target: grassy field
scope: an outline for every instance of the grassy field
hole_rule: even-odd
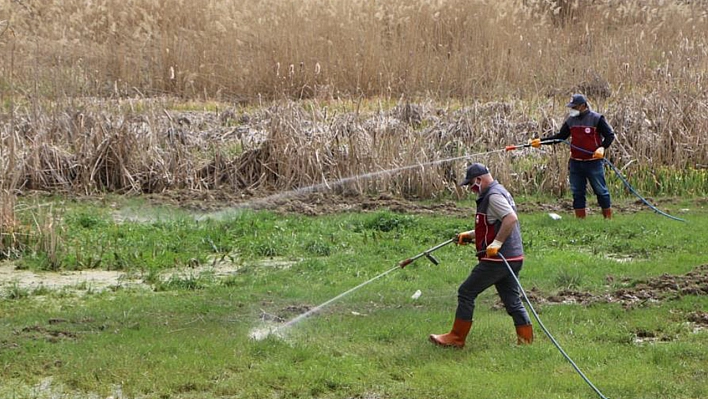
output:
[[[92,397],[159,398],[466,398],[589,398],[597,396],[536,326],[536,342],[530,347],[517,347],[512,323],[491,290],[480,296],[472,332],[465,350],[444,350],[427,343],[427,334],[448,331],[453,316],[457,287],[474,264],[470,247],[447,246],[434,253],[441,263],[436,267],[423,259],[375,280],[262,341],[251,338],[255,331],[281,326],[330,299],[395,267],[400,262],[470,227],[471,218],[379,211],[308,216],[242,209],[225,218],[196,220],[187,213],[168,207],[155,208],[118,198],[109,202],[68,202],[52,201],[62,211],[59,220],[64,232],[57,258],[66,267],[79,267],[73,254],[103,260],[102,268],[122,267],[107,260],[127,257],[116,248],[129,248],[136,257],[122,268],[146,284],[143,288],[114,287],[102,291],[85,284],[70,290],[26,289],[5,285],[0,306],[0,396],[9,398]],[[689,289],[673,290],[669,276],[683,276],[708,263],[704,240],[708,233],[708,211],[703,200],[669,202],[663,209],[686,218],[685,224],[645,211],[620,213],[608,223],[595,213],[582,222],[561,211],[562,220],[553,220],[544,212],[521,213],[527,257],[520,279],[545,326],[596,387],[608,398],[701,398],[708,395],[705,367],[708,344],[706,270],[692,280],[693,294]],[[207,272],[168,278],[162,272],[193,257],[194,268],[221,259],[234,265],[232,273],[220,279]],[[115,222],[115,212],[125,208],[142,209],[140,217]],[[16,262],[20,268],[36,268],[41,254],[28,255]],[[558,295],[585,301],[552,301]],[[648,283],[663,276],[664,286]],[[411,297],[417,289],[423,293],[417,300]]]
[[[517,347],[512,324],[492,292],[480,296],[470,344],[462,351],[433,348],[426,336],[450,329],[458,286],[474,264],[471,248],[448,246],[437,252],[439,267],[420,261],[400,271],[397,263],[470,228],[473,200],[457,186],[467,162],[485,162],[518,200],[527,256],[521,280],[545,325],[607,399],[708,398],[707,252],[708,132],[708,7],[701,1],[627,0],[394,0],[380,1],[320,0],[196,1],[176,0],[16,0],[0,3],[0,280],[0,361],[0,399],[171,398],[543,398],[572,399],[598,397],[537,327],[534,346]],[[686,224],[660,216],[637,202],[619,177],[606,168],[617,217],[606,223],[594,210],[583,223],[573,219],[568,206],[567,145],[506,151],[505,147],[557,132],[566,116],[568,97],[581,91],[615,129],[616,139],[606,156],[637,191]],[[65,281],[103,273],[109,284],[87,281],[55,286],[32,283],[36,277]],[[319,310],[320,305],[363,283],[361,287]],[[278,334],[255,340],[277,326]],[[206,211],[239,205],[225,212]]]

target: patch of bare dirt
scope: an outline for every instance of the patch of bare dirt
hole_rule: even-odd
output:
[[[312,307],[305,305],[291,305],[279,310],[277,314],[270,314],[263,310],[261,310],[260,320],[264,322],[271,322],[282,323],[296,316],[306,313],[312,309]],[[272,305],[272,303],[268,302],[264,302],[263,305]]]
[[[708,312],[704,311],[697,311],[688,315],[688,321],[699,327],[703,329],[708,328]]]
[[[423,203],[414,199],[408,199],[389,194],[367,195],[354,192],[301,192],[293,191],[274,194],[260,191],[256,192],[247,190],[235,193],[226,190],[189,191],[184,190],[144,195],[153,205],[169,205],[201,213],[211,213],[239,209],[268,210],[282,214],[299,214],[314,216],[347,212],[366,212],[387,209],[396,212],[414,214],[432,214],[454,216],[468,216],[475,210],[473,205],[458,205],[454,199]],[[529,201],[517,204],[519,213],[532,212],[563,212],[572,213],[572,201],[569,197],[552,202]],[[637,201],[612,204],[617,213],[633,213],[647,209],[646,205],[637,199]],[[589,212],[599,211],[590,207]],[[671,203],[671,198],[663,201]]]
[[[372,196],[367,196],[353,193],[341,194],[317,192],[301,194],[290,192],[279,194],[267,195],[251,193],[233,193],[211,190],[213,191],[176,191],[160,194],[146,195],[150,202],[156,205],[166,205],[175,206],[194,211],[204,213],[222,212],[240,209],[267,210],[283,214],[299,214],[314,216],[347,212],[367,212],[388,209],[395,212],[415,214],[430,214],[460,216],[469,216],[472,211],[469,207],[461,206],[450,200],[427,204],[383,194]]]
[[[37,325],[32,326],[28,326],[15,333],[21,335],[26,336],[33,340],[45,340],[51,343],[56,343],[62,340],[68,339],[72,340],[77,337],[76,333],[70,331],[58,329],[50,329]]]
[[[555,294],[545,297],[534,290],[526,294],[533,303],[575,303],[585,305],[590,305],[596,303],[620,303],[626,308],[639,306],[649,303],[657,303],[663,301],[676,299],[688,295],[708,295],[708,264],[704,264],[683,275],[672,275],[666,274],[646,280],[630,281],[625,281],[626,288],[620,288],[604,294],[595,294],[573,290],[563,290]],[[698,315],[699,320],[708,316]]]

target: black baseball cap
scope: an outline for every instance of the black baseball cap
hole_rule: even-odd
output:
[[[584,95],[580,94],[573,94],[571,98],[571,100],[567,105],[567,107],[572,108],[587,103],[587,101]]]
[[[465,179],[459,184],[462,186],[470,184],[474,179],[482,175],[490,173],[486,166],[480,163],[472,163],[467,169]]]

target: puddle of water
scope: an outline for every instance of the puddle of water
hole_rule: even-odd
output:
[[[142,284],[139,280],[131,280],[123,272],[115,271],[96,270],[78,271],[54,272],[37,272],[26,270],[17,270],[12,262],[5,262],[0,265],[0,288],[5,288],[9,285],[23,289],[34,290],[39,288],[58,289],[73,287],[80,285],[100,290],[115,286],[129,286]]]
[[[15,287],[20,289],[32,291],[42,288],[53,290],[67,289],[81,287],[86,290],[101,291],[114,287],[137,288],[149,288],[150,286],[144,282],[140,274],[119,271],[93,270],[53,272],[38,272],[27,270],[17,270],[13,262],[0,262],[0,297],[3,292]],[[208,274],[216,278],[222,278],[230,276],[238,272],[242,267],[241,262],[235,262],[225,256],[223,259],[212,259],[204,266],[166,270],[160,276],[166,280],[174,277],[181,278],[188,278]],[[262,267],[278,269],[287,269],[296,264],[297,260],[275,258],[258,261],[248,265],[255,267]]]
[[[34,386],[25,385],[20,383],[16,384],[12,383],[0,386],[0,397],[18,398],[25,397],[39,399],[128,399],[124,396],[121,385],[114,385],[112,388],[112,394],[106,397],[93,393],[82,393],[73,391],[64,385],[54,381],[53,377],[46,377]],[[141,399],[146,398],[143,396],[139,396],[134,399]]]
[[[605,258],[619,263],[628,263],[634,261],[634,257],[633,257],[629,255],[613,254],[607,254],[606,253]]]

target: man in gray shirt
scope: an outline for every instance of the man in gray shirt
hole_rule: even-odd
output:
[[[474,240],[479,262],[458,289],[458,304],[452,329],[449,333],[437,335],[431,333],[429,340],[436,345],[463,348],[468,334],[471,329],[476,298],[481,292],[494,285],[508,313],[512,318],[515,326],[519,344],[530,344],[533,340],[533,331],[528,314],[520,298],[520,288],[505,266],[499,253],[505,258],[517,277],[523,265],[523,248],[516,208],[513,198],[505,188],[493,178],[486,166],[476,163],[468,167],[465,178],[461,184],[468,187],[477,194],[477,208],[475,216],[475,229],[457,234],[458,244],[463,245]]]

